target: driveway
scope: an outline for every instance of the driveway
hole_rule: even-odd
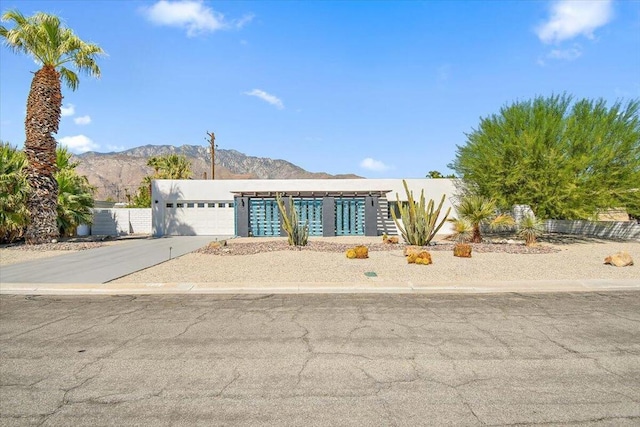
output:
[[[50,258],[36,260],[2,267],[0,274],[0,282],[5,283],[77,283],[96,284],[105,283],[143,269],[151,267],[173,258],[181,256],[204,246],[213,241],[223,237],[209,236],[170,236],[172,237],[136,239],[125,240],[115,245],[101,247],[96,249],[74,252]]]
[[[159,296],[0,296],[0,425],[85,426],[286,426],[551,425],[628,426],[640,424],[640,292],[611,293],[466,295],[270,295],[235,296],[189,295]]]

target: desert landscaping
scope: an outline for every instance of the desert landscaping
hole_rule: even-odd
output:
[[[402,244],[383,244],[380,238],[359,237],[310,238],[308,247],[289,247],[286,238],[238,238],[226,240],[226,246],[213,241],[211,246],[118,279],[115,283],[227,283],[231,285],[262,286],[266,284],[317,283],[351,284],[364,283],[383,286],[398,283],[437,284],[467,284],[490,281],[575,280],[614,279],[627,280],[640,279],[637,265],[628,267],[616,267],[604,264],[604,258],[623,250],[637,261],[640,256],[640,241],[615,241],[573,236],[547,235],[535,247],[527,247],[520,242],[506,243],[500,239],[486,239],[491,243],[473,244],[472,258],[453,257],[452,242],[437,238],[436,244],[427,248],[433,259],[432,265],[410,265],[406,263]],[[24,261],[61,255],[70,250],[87,250],[107,244],[116,245],[125,241],[87,242],[75,241],[30,247],[25,245],[3,246],[0,250],[0,266]],[[361,243],[369,248],[369,259],[346,259],[345,250]]]

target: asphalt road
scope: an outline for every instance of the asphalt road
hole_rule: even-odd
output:
[[[66,297],[0,296],[0,425],[87,426],[177,425],[282,426],[336,426],[499,425],[528,424],[620,426],[640,425],[640,292],[610,293],[463,295],[309,295],[219,296],[211,295]]]

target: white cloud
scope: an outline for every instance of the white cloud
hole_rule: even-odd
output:
[[[553,49],[546,54],[545,56],[541,57],[537,60],[538,65],[543,66],[547,65],[547,60],[557,60],[572,61],[578,59],[583,53],[582,47],[576,44],[573,47],[565,49]]]
[[[390,167],[386,165],[382,162],[374,159],[372,158],[366,158],[361,161],[360,166],[361,168],[377,172],[381,172],[390,169]]]
[[[91,119],[90,116],[86,115],[87,116],[83,116],[74,118],[74,120],[75,124],[80,125],[86,125],[91,123]]]
[[[555,49],[551,50],[547,56],[552,59],[567,60],[571,61],[577,59],[582,55],[582,51],[579,46],[574,46],[573,48],[563,49]]]
[[[106,149],[112,152],[117,152],[125,150],[125,148],[124,146],[120,146],[108,144]]]
[[[551,15],[548,21],[543,23],[535,29],[536,33],[541,41],[545,43],[553,43],[574,38],[580,35],[592,39],[594,30],[609,23],[613,18],[613,5],[611,0],[560,0],[554,2],[551,6]]]
[[[61,109],[61,115],[64,117],[69,116],[73,116],[75,113],[75,106],[72,104],[67,104],[67,106],[62,106]]]
[[[99,145],[93,142],[91,139],[84,135],[78,135],[74,136],[63,137],[58,139],[58,143],[66,146],[71,152],[76,154],[83,153],[89,151],[94,151],[99,148]]]
[[[185,28],[189,37],[197,36],[204,33],[233,28],[242,28],[253,19],[253,15],[247,15],[238,20],[226,21],[224,15],[204,5],[203,0],[182,0],[178,1],[160,0],[150,7],[142,10],[148,20],[158,25]]]
[[[277,97],[262,90],[258,89],[254,89],[251,91],[244,92],[245,95],[254,96],[259,98],[274,106],[279,109],[284,109],[283,102]]]

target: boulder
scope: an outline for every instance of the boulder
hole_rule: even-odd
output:
[[[632,266],[634,264],[631,255],[624,251],[616,253],[605,258],[604,264],[609,264],[618,267]]]

